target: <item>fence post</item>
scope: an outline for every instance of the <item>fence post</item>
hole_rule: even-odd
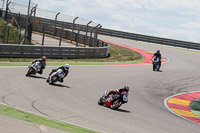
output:
[[[72,42],[73,37],[74,27],[75,22],[78,18],[77,16],[73,21],[72,29],[71,38],[71,44]]]
[[[8,28],[7,40],[7,44],[8,44],[10,33],[10,25]]]
[[[42,44],[43,47],[44,45],[45,33],[45,24],[43,24],[43,31],[42,29],[43,33]]]
[[[61,12],[58,12],[55,17],[54,29],[53,38],[56,34],[56,26],[57,18],[60,13]]]
[[[59,46],[61,46],[62,41],[62,37],[64,28],[64,24],[62,24],[62,28],[60,34]]]
[[[76,39],[76,47],[78,47],[79,37],[80,33],[80,29],[78,29],[78,33]]]
[[[9,0],[7,0],[6,5],[6,7],[5,18],[3,19],[7,20],[8,14],[9,4],[10,6],[11,0],[9,3]]]
[[[100,25],[99,29],[98,26],[95,30],[94,39],[94,45],[97,46],[97,42],[98,34],[98,30],[102,28],[102,25]]]
[[[84,36],[86,36],[84,40],[84,48],[86,46],[87,40],[88,28],[90,23],[92,23],[92,21],[91,21],[87,24],[86,31],[86,35]]]
[[[7,22],[4,27],[4,30],[2,43],[4,44],[5,43],[5,39],[7,31],[7,28],[8,22]]]
[[[97,27],[101,25],[99,23],[97,26],[92,28],[90,35],[90,44],[89,44],[91,48],[92,44],[92,34],[93,30],[97,28]],[[95,34],[95,33],[94,32],[94,34]]]

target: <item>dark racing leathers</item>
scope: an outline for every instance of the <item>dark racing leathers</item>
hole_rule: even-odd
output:
[[[69,69],[65,69],[65,67],[63,66],[59,67],[57,69],[53,69],[51,73],[48,75],[50,75],[55,72],[59,70],[59,69],[63,70],[63,71],[65,74],[64,78],[61,79],[60,82],[63,82],[63,79],[68,75],[69,71]]]
[[[159,69],[161,66],[162,61],[161,63],[161,61],[162,57],[160,53],[154,53],[153,57],[156,57],[156,59],[159,58]]]
[[[41,65],[40,71],[37,73],[42,74],[44,69],[45,69],[46,65],[46,61],[42,60],[43,59],[39,59],[34,61],[33,60],[32,64],[39,61]]]
[[[120,93],[120,94],[124,92],[125,91],[124,88],[120,88],[122,89],[119,89],[107,91],[104,97],[104,99],[105,101],[107,97],[108,98],[111,94],[115,95],[114,94]]]

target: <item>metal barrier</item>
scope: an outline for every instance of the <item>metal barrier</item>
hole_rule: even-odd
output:
[[[195,49],[200,50],[200,43],[189,42],[185,41],[176,40],[172,39],[168,39],[159,37],[156,37],[144,35],[132,33],[125,32],[113,30],[107,29],[103,29],[103,28],[99,30],[99,34],[110,36],[122,38],[129,39],[133,40],[146,42],[151,43],[155,43],[163,45],[167,45],[177,47],[181,47],[191,49]]]
[[[0,47],[0,57],[4,57],[27,58],[38,58],[42,56],[46,56],[49,58],[66,58],[70,59],[83,58],[101,58],[108,57],[109,53],[109,46],[105,47],[94,47],[90,48],[80,47],[76,48],[68,47],[56,47],[38,46],[22,45],[12,44],[14,45],[8,44],[1,44]]]

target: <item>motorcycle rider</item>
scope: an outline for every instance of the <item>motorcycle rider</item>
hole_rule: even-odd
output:
[[[46,65],[46,56],[42,56],[42,58],[38,59],[33,61],[32,64],[34,64],[36,62],[40,62],[41,66],[40,71],[37,73],[42,74],[44,69],[45,69]]]
[[[53,73],[59,70],[60,68],[65,74],[64,78],[62,78],[59,82],[63,83],[64,80],[63,79],[68,75],[69,71],[69,66],[70,68],[69,64],[65,64],[64,66],[61,66],[55,69],[53,69],[49,75],[49,76]],[[49,82],[49,79],[46,81]]]
[[[160,49],[159,51],[158,49],[156,53],[154,53],[153,58],[155,57],[155,59],[159,58],[159,69],[161,66],[162,61],[161,63],[161,61],[162,57],[160,53]]]
[[[120,93],[120,94],[124,92],[124,91],[128,93],[129,92],[129,88],[131,88],[127,85],[123,86],[125,87],[119,89],[107,91],[105,91],[104,98],[105,101],[107,97],[108,98],[111,94],[115,94]]]

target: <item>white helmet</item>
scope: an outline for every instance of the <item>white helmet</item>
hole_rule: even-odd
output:
[[[69,64],[65,64],[64,68],[65,66],[65,69],[69,69],[70,65],[69,67]]]

